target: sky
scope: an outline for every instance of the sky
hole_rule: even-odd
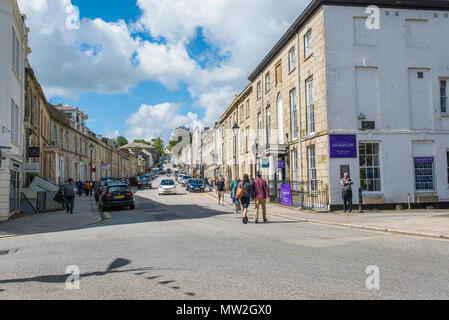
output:
[[[32,52],[29,57],[30,63],[49,101],[54,104],[77,106],[89,116],[88,127],[98,134],[114,138],[122,134],[129,140],[161,137],[167,142],[173,129],[183,125],[192,128],[196,126],[213,126],[232,101],[234,96],[242,91],[248,82],[248,76],[306,7],[311,0],[66,0],[18,0],[20,9],[27,17],[26,23],[30,30],[29,42]]]

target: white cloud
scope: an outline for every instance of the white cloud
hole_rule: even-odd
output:
[[[180,126],[185,126],[190,127],[201,126],[201,121],[199,121],[197,115],[190,112],[186,115],[180,115],[179,110],[180,106],[178,104],[168,103],[162,103],[164,104],[152,105],[154,106],[142,104],[138,111],[132,114],[126,121],[126,124],[130,127],[126,134],[130,141],[142,138],[149,141],[160,136],[166,143],[169,139],[173,130]]]
[[[72,97],[84,92],[115,93],[127,92],[141,82],[149,80],[157,81],[174,91],[180,82],[187,83],[195,107],[203,109],[205,115],[203,121],[211,125],[228,106],[235,94],[239,93],[247,83],[246,78],[311,0],[286,0],[280,1],[260,0],[135,0],[143,13],[137,22],[114,21],[109,23],[101,19],[79,19],[79,9],[68,0],[19,0],[20,8],[28,17],[27,24],[31,29],[30,42],[33,52],[30,57],[31,63],[48,97],[57,95]],[[203,57],[190,57],[187,47],[196,35],[200,27],[207,42],[227,59],[203,68],[198,62]],[[133,132],[150,136],[157,135],[157,130],[144,127],[139,129],[129,128]],[[152,37],[164,41],[152,42],[135,37],[136,31],[149,33]],[[194,116],[175,114],[173,109],[171,115],[180,122],[189,122]],[[162,104],[155,106],[145,106],[154,113],[168,104]]]

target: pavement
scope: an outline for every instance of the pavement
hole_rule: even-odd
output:
[[[95,202],[94,197],[87,197],[83,195],[82,197],[77,196],[75,200],[75,205],[74,214],[67,214],[65,210],[49,213],[30,215],[19,215],[8,221],[0,224],[0,238],[10,237],[42,233],[55,232],[66,230],[79,228],[91,225],[102,221],[102,217]]]
[[[301,210],[294,208],[276,204],[268,203],[267,206],[268,215],[273,216],[282,217],[296,221],[347,227],[377,231],[397,233],[402,234],[436,238],[449,239],[449,211],[438,210],[384,211],[380,211],[359,213],[356,211],[349,213],[337,212],[325,213]],[[213,192],[206,194],[217,200],[216,194]],[[225,200],[228,205],[232,204],[227,193]],[[251,204],[249,214],[253,214],[255,205]]]

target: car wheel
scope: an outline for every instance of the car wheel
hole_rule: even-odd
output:
[[[135,209],[135,205],[133,205],[129,207],[131,208],[129,209],[134,210]]]

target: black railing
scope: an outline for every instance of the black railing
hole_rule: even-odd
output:
[[[271,200],[273,202],[281,204],[282,203],[281,190],[281,185],[285,184],[290,185],[292,202],[293,206],[303,209],[314,210],[329,210],[329,189],[328,185],[318,180],[313,180],[311,181],[269,181],[268,184]]]

